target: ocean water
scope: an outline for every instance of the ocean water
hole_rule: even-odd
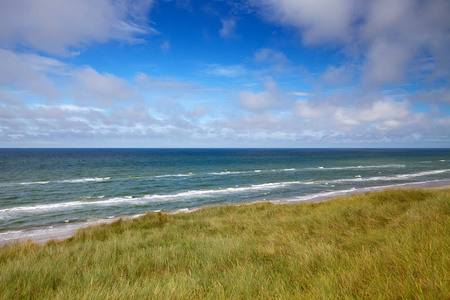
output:
[[[450,183],[450,149],[444,149],[397,149],[393,150],[379,149],[223,149],[0,149],[0,241],[25,236],[31,231],[38,232],[60,226],[66,226],[98,220],[114,219],[119,216],[132,216],[151,211],[187,211],[207,205],[235,204],[259,201],[270,201],[276,203],[313,200],[352,192],[375,190],[388,187],[433,185]]]

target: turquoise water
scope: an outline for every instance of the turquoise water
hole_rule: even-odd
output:
[[[197,208],[206,205],[214,205],[260,201],[286,202],[314,199],[322,195],[332,196],[351,191],[376,189],[382,187],[409,184],[429,185],[450,182],[450,149],[420,150],[376,150],[262,149],[0,149],[0,233],[40,227],[98,219],[112,218],[123,215],[134,215],[157,210],[173,211]]]

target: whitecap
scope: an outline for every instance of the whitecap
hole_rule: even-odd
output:
[[[28,182],[18,183],[21,185],[27,185],[42,184],[47,184],[51,181],[39,181],[35,182]]]
[[[195,175],[194,173],[190,172],[191,173],[179,174],[175,174],[161,175],[155,176],[155,178],[159,178],[172,177],[189,177]]]
[[[76,183],[93,182],[100,182],[108,180],[110,180],[110,177],[97,177],[93,178],[89,178],[73,179],[58,181],[56,182],[65,183]]]

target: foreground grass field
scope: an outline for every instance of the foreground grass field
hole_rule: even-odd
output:
[[[285,298],[298,299],[326,299],[343,298],[378,299],[450,299],[450,190],[396,190],[338,199],[318,204],[278,205],[260,204],[206,208],[190,214],[167,215],[149,214],[140,218],[80,230],[72,239],[61,242],[51,242],[45,245],[23,244],[6,246],[0,249],[0,299],[28,298],[85,299],[193,299],[197,298],[224,299]]]

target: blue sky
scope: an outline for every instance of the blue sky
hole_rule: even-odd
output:
[[[0,147],[349,147],[450,147],[450,2],[446,0],[369,0],[235,0],[94,0],[26,0],[20,1],[0,0]]]

